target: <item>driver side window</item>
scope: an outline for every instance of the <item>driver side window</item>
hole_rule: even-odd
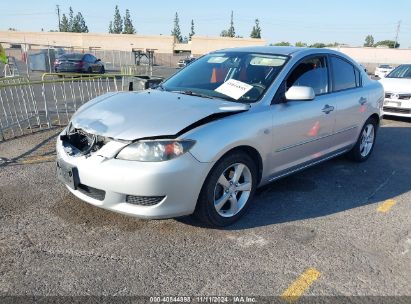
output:
[[[293,71],[287,79],[286,84],[286,90],[293,86],[307,86],[313,88],[316,95],[328,93],[329,89],[328,76],[328,72],[327,61],[325,56],[318,57],[312,57],[303,61],[297,65]]]

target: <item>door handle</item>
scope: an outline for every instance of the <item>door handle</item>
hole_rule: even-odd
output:
[[[361,104],[359,105],[363,105],[367,102],[367,98],[363,97],[362,97],[357,101]]]
[[[322,110],[322,112],[326,113],[327,114],[328,114],[334,110],[334,106],[331,106],[327,104],[327,106],[326,104]]]

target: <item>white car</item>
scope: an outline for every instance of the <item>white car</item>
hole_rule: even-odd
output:
[[[405,117],[411,117],[411,64],[405,64],[399,66],[396,68],[384,78],[379,81],[384,86],[385,96],[383,110],[383,115],[389,115]]]
[[[384,65],[380,65],[375,69],[374,76],[376,77],[383,78],[394,69],[393,67],[389,65],[383,64]]]

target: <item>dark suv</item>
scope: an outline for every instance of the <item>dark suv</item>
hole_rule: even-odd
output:
[[[59,73],[63,72],[86,73],[101,73],[101,74],[105,73],[105,69],[104,64],[101,60],[96,58],[93,54],[71,53],[67,53],[69,54],[64,54],[57,58],[54,62],[54,66],[55,72]]]

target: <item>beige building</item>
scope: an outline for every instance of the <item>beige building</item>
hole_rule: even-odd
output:
[[[266,41],[262,39],[240,38],[207,37],[201,36],[194,36],[192,40],[186,44],[176,44],[173,36],[155,35],[157,36],[141,35],[107,34],[87,33],[41,32],[0,31],[0,42],[5,43],[22,44],[43,46],[70,47],[77,49],[95,49],[125,51],[130,51],[134,48],[149,49],[155,49],[157,53],[164,53],[187,52],[198,55],[206,53],[215,50],[230,47],[265,45]]]
[[[100,57],[110,62],[118,62],[121,64],[132,64],[133,60],[131,54],[132,49],[155,49],[157,63],[173,66],[177,63],[178,59],[189,54],[197,56],[216,50],[232,47],[253,46],[265,45],[268,43],[263,39],[239,38],[211,37],[195,35],[189,43],[175,43],[174,36],[154,35],[135,35],[113,34],[83,33],[40,32],[0,31],[0,43],[21,44],[32,48],[63,47],[86,51],[93,50],[98,53]],[[350,56],[354,59],[363,64],[371,71],[379,64],[386,63],[396,65],[404,63],[411,63],[411,49],[368,48],[362,47],[342,47],[336,49]],[[175,56],[172,54],[181,54],[181,56]]]

